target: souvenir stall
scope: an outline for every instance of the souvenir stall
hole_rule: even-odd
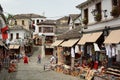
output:
[[[105,50],[104,54],[106,58],[105,59],[105,60],[100,62],[102,62],[101,68],[98,68],[97,71],[94,76],[94,80],[120,80],[120,55],[119,57],[120,51],[120,46],[119,41],[120,43],[120,37],[119,39],[118,34],[120,34],[120,30],[112,30],[109,35],[105,38],[104,44],[104,48],[102,47],[101,49],[105,49]],[[103,58],[98,58],[101,59]]]
[[[61,45],[63,49],[61,53],[63,56],[64,64],[62,64],[61,68],[60,66],[58,72],[63,72],[61,73],[68,74],[74,76],[78,76],[79,72],[79,69],[78,71],[76,67],[75,66],[75,62],[77,61],[74,61],[78,59],[78,56],[75,56],[76,53],[77,55],[79,51],[79,47],[75,45],[77,44],[76,43],[80,40],[78,39],[69,39],[71,40],[64,41]]]
[[[0,70],[2,70],[2,68],[8,68],[9,66],[10,61],[9,63],[9,61],[5,61],[5,60],[9,55],[7,46],[2,42],[4,41],[0,41]]]
[[[119,41],[120,43],[120,37],[119,39],[118,34],[120,34],[120,30],[112,30],[108,36],[106,38],[104,42],[105,44],[106,53],[107,59],[107,67],[104,74],[100,76],[99,74],[99,78],[112,80],[112,79],[116,80],[120,80],[120,46]],[[98,78],[98,75],[97,76]]]
[[[9,47],[10,52],[14,54],[19,54],[20,52],[20,45],[10,44]]]
[[[62,56],[63,48],[59,45],[65,40],[56,40],[51,46],[55,47],[54,48],[53,51],[54,49],[53,53],[54,51],[53,55],[54,53],[57,57],[58,61],[57,60],[58,63],[56,64],[60,65],[63,64],[64,60],[63,62],[63,54]]]

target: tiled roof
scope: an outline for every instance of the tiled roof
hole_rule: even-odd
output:
[[[57,27],[55,31],[57,31],[55,33],[56,35],[63,34],[63,33],[68,31],[69,29],[69,27],[65,26],[66,27],[61,26],[63,27]]]
[[[14,18],[18,19],[29,18],[46,18],[46,17],[36,14],[32,14],[34,13],[30,14],[20,14],[14,15]]]
[[[38,25],[56,25],[56,20],[48,20],[38,23]]]
[[[68,23],[69,17],[67,16],[65,16],[56,20],[56,25],[61,25],[65,26],[69,24]],[[65,22],[62,22],[63,21]]]
[[[64,20],[68,20],[69,18],[69,16],[65,16],[63,17],[62,17],[58,19],[57,20],[57,21]]]
[[[18,25],[16,25],[8,28],[11,30],[24,30],[28,31],[28,30],[24,28],[25,27]]]
[[[70,14],[70,16],[69,14],[70,18],[72,18],[74,20],[80,16],[80,14]]]
[[[58,40],[69,39],[74,39],[82,37],[81,36],[79,32],[81,29],[80,25],[79,27],[74,28],[76,29],[70,30],[58,36],[57,37]]]

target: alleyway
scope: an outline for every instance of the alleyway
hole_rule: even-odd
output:
[[[31,58],[30,57],[30,61],[29,64],[24,64],[22,60],[20,61],[22,62],[18,63],[18,70],[16,74],[16,79],[14,80],[79,80],[77,78],[67,75],[61,74],[63,73],[59,73],[52,71],[44,71],[43,67],[45,63],[47,63],[50,57],[51,56],[47,56],[47,57],[42,59],[42,63],[41,64],[37,63],[37,58],[38,52],[39,51],[35,52]]]

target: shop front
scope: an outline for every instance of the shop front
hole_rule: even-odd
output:
[[[53,51],[54,49],[53,54],[57,56],[58,61],[57,62],[58,65],[63,64],[63,55],[61,53],[63,50],[64,49],[60,46],[59,45],[65,40],[57,40],[50,46],[54,46],[54,47]]]
[[[11,44],[9,47],[11,53],[15,54],[19,54],[20,52],[20,45],[17,45]]]
[[[68,65],[72,68],[74,68],[75,64],[75,60],[76,58],[75,54],[77,54],[78,54],[79,50],[78,48],[78,51],[75,53],[75,47],[77,43],[79,40],[80,39],[70,39],[66,41],[65,41],[61,44],[60,44],[63,48],[63,50],[61,54],[63,54],[64,58],[64,64]]]
[[[115,76],[119,76],[120,78],[120,73],[116,73],[120,71],[120,43],[119,45],[120,41],[119,33],[120,35],[120,30],[119,29],[117,30],[112,30],[108,36],[106,38],[104,42],[106,46],[106,54],[108,57],[108,67],[112,69],[113,70],[109,70],[109,68],[107,72],[109,74],[111,74]],[[118,71],[115,71],[116,70]]]

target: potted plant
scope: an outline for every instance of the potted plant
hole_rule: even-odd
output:
[[[111,14],[111,16],[116,17],[118,17],[120,15],[120,11],[118,6],[114,6],[112,9]]]
[[[101,21],[101,14],[99,12],[98,14],[96,14],[95,18],[94,16],[95,21]]]
[[[85,18],[82,20],[83,24],[87,25],[88,23],[88,19]]]

